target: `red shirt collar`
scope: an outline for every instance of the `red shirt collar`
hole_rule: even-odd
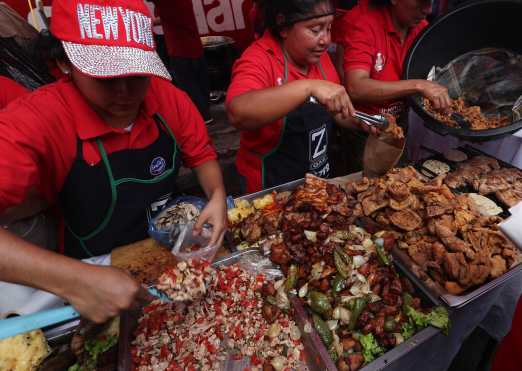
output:
[[[265,30],[262,36],[258,41],[258,44],[266,51],[275,56],[278,61],[284,64],[284,57],[281,42],[275,38],[269,30]]]
[[[265,30],[261,38],[257,42],[265,51],[273,55],[282,66],[284,66],[284,57],[281,42],[275,38],[269,30]],[[305,77],[309,76],[311,73],[318,69],[318,65],[311,65],[308,70],[308,74],[304,74],[295,66],[288,60],[288,66],[289,70],[296,71],[300,74]]]
[[[66,107],[69,112],[79,138],[82,140],[87,140],[103,136],[112,133],[125,133],[124,129],[114,128],[106,124],[104,120],[91,108],[81,93],[76,87],[70,78],[64,78],[59,81],[61,94]],[[145,117],[151,117],[157,111],[158,105],[151,92],[152,86],[150,86],[143,103],[137,118],[135,124],[140,121]],[[150,81],[152,85],[154,81]]]

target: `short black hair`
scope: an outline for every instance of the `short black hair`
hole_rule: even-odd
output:
[[[61,61],[69,63],[69,60],[64,49],[62,44],[60,40],[58,39],[47,30],[42,30],[39,36],[35,45],[36,51],[39,55],[41,59],[47,62]]]
[[[334,12],[335,9],[332,0],[266,0],[262,1],[265,25],[272,33],[275,37],[279,38],[279,35],[283,28],[289,26],[298,21],[303,20],[312,15],[315,7],[320,4],[327,3]]]

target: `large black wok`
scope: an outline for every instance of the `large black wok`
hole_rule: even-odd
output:
[[[468,4],[449,13],[435,21],[418,37],[405,60],[403,79],[425,79],[433,65],[443,67],[457,57],[471,51],[491,47],[509,49],[522,55],[522,2],[510,1],[484,1]],[[515,121],[510,125],[504,127],[479,131],[462,128],[455,128],[449,127],[436,120],[424,110],[421,96],[412,96],[408,100],[415,112],[424,120],[427,127],[443,136],[448,134],[468,140],[488,140],[512,133],[522,128],[522,120]]]

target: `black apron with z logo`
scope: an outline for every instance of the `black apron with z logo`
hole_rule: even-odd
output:
[[[262,157],[262,173],[263,189],[268,188],[301,178],[307,173],[311,173],[320,177],[327,178],[330,172],[330,168],[328,156],[328,146],[333,126],[333,119],[324,106],[316,103],[306,102],[283,118],[283,126],[279,144],[270,152]],[[288,76],[288,63],[284,52],[284,80],[286,83]],[[318,64],[324,80],[326,78],[322,66]]]

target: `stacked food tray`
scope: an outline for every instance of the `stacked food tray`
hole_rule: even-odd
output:
[[[290,300],[294,314],[293,319],[299,327],[302,335],[301,339],[304,346],[304,363],[299,370],[322,371],[326,370],[333,371],[337,369],[313,324],[310,312],[297,296],[291,296]],[[123,313],[120,322],[119,356],[118,371],[129,371],[135,369],[132,363],[131,353],[132,343],[135,338],[135,333],[141,312],[140,308]],[[441,332],[433,327],[427,327],[402,343],[359,370],[368,371],[379,370],[402,357],[406,353],[416,348]],[[257,249],[249,249],[242,251],[238,251],[216,261],[212,265],[217,268],[238,263],[249,264],[253,260],[260,260],[261,252]],[[234,360],[229,358],[222,369],[229,371],[234,370],[243,370],[251,366],[248,359]],[[432,302],[418,290],[414,293],[421,297],[424,305],[429,306],[437,304]]]
[[[320,341],[317,334],[313,331],[309,333],[305,332],[304,328],[306,323],[304,317],[300,315],[302,308],[295,308],[296,315],[292,318],[299,327],[302,335],[301,340],[304,346],[305,352],[305,357],[299,370],[304,371],[311,371],[334,370],[328,363],[327,354],[321,354],[322,350],[316,349],[316,344]],[[122,314],[120,325],[119,360],[118,371],[128,371],[136,369],[131,356],[131,351],[139,318],[141,314],[142,308],[138,308],[131,311],[127,311]],[[253,261],[258,261],[263,259],[258,249],[248,249],[250,250],[238,251],[215,261],[212,265],[215,268],[230,266],[236,264],[253,266]],[[239,370],[243,370],[251,367],[250,358],[235,359],[231,354],[222,365],[222,369],[228,371]],[[277,270],[276,275],[282,273]],[[257,273],[251,272],[254,276]]]
[[[395,257],[393,264],[398,270],[400,275],[408,277],[413,284],[414,295],[420,298],[424,307],[433,306],[443,302],[450,308],[457,308],[467,304],[510,279],[522,269],[520,265],[514,267],[498,277],[477,287],[472,288],[459,295],[452,295],[435,291],[415,275],[411,265],[412,261],[406,253],[395,247],[393,251]],[[330,355],[329,350],[325,347],[321,337],[313,325],[312,312],[307,301],[297,293],[289,298],[293,309],[293,318],[300,328],[305,349],[306,368],[312,370],[336,370],[337,366]],[[408,339],[363,366],[360,370],[379,370],[396,361],[412,350],[439,334],[441,330],[431,327],[427,327]],[[134,337],[133,333],[139,316],[139,312],[130,312],[123,316],[120,343],[120,370],[132,370],[130,355],[131,343]],[[247,201],[252,204],[256,202],[263,203],[264,198],[293,191],[306,181],[301,179],[286,184],[236,199],[236,205],[243,201]],[[271,245],[269,240],[257,245],[257,249],[249,248],[245,250],[237,249],[228,257],[215,263],[216,266],[237,262],[250,257],[260,255],[269,256],[271,250],[262,245]],[[446,163],[452,171],[457,169],[459,161],[451,161],[436,153],[431,159]],[[379,230],[380,226],[373,221],[373,226],[364,218],[354,219],[352,224]],[[436,178],[436,174],[423,166],[424,162],[415,165],[416,169],[429,178]],[[470,158],[480,153],[468,147],[459,149]],[[357,174],[335,183],[344,187],[347,180],[358,180],[362,177]],[[231,371],[235,367],[248,367],[244,362],[240,366],[236,363],[228,366]],[[455,189],[454,193],[459,194],[466,191],[463,189]],[[503,209],[501,216],[509,216],[507,209]],[[284,267],[283,271],[288,275],[288,267]],[[235,236],[230,236],[229,241],[233,241]],[[501,163],[504,167],[509,165]]]
[[[439,293],[429,287],[413,273],[415,264],[409,256],[399,249],[395,249],[394,253],[397,259],[397,263],[403,268],[405,274],[421,288],[425,294],[433,298],[439,297],[447,306],[454,308],[459,308],[473,301],[496,288],[520,273],[522,270],[522,265],[515,266],[499,277],[494,279],[479,286],[460,295],[452,295],[448,293]],[[517,169],[508,163],[495,159],[488,155],[470,146],[464,146],[451,151],[446,154],[442,154],[431,150],[432,155],[418,162],[414,167],[422,174],[430,179],[434,179],[442,173],[434,169],[433,165],[439,165],[439,168],[443,168],[442,164],[446,165],[449,174],[455,174],[461,165],[472,159],[480,157],[486,159],[492,159],[494,163],[498,163],[500,169]],[[505,204],[493,193],[483,195],[500,207],[497,216],[503,219],[510,218],[511,214],[509,210],[511,206]],[[457,195],[477,193],[477,189],[469,184],[449,188]]]
[[[413,349],[419,346],[433,337],[441,331],[432,327],[428,327],[418,332],[412,337],[388,351],[371,362],[366,364],[361,370],[377,370],[382,368],[397,360]],[[302,179],[253,194],[244,196],[236,199],[236,205],[240,205],[243,202],[258,206],[263,203],[267,196],[282,195],[296,189],[306,181]],[[318,336],[311,336],[315,341],[313,349],[320,354],[324,361],[325,369],[337,369],[325,346]],[[308,322],[313,322],[311,312],[307,303],[303,298],[295,296],[292,301],[297,314],[302,317],[305,317]],[[440,304],[436,297],[430,297],[426,295],[419,289],[415,287],[415,295],[421,298],[424,306],[430,306]],[[342,186],[349,180],[357,180],[361,178],[361,174],[356,174],[329,182]],[[255,244],[250,244],[250,246],[256,246],[267,255],[271,252],[265,246],[271,242],[267,240],[267,243]],[[287,266],[283,270],[286,272]],[[230,240],[234,239],[231,236]]]

